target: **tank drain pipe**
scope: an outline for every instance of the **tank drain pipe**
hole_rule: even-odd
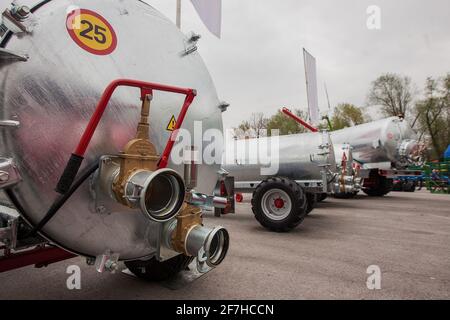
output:
[[[153,95],[153,90],[182,94],[186,96],[174,130],[171,135],[158,164],[158,168],[165,168],[168,163],[171,151],[175,142],[178,131],[182,124],[189,107],[193,101],[196,95],[195,89],[182,88],[155,83],[145,82],[137,80],[123,79],[119,79],[112,82],[106,87],[86,128],[81,138],[77,147],[71,156],[59,180],[55,191],[61,194],[67,193],[71,186],[81,166],[85,153],[94,134],[108,104],[116,88],[120,86],[133,87],[141,89],[141,100],[147,95]]]

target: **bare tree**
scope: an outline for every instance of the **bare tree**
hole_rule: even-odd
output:
[[[259,112],[260,113],[252,113],[250,123],[252,129],[255,130],[256,137],[258,137],[258,139],[261,135],[263,130],[267,130],[267,126],[268,120],[269,119],[265,118],[263,113]]]
[[[264,117],[264,113],[252,113],[250,119],[242,121],[240,125],[236,128],[234,128],[234,132],[235,138],[239,139],[248,138],[260,137],[265,135],[264,132],[267,128],[268,119]]]
[[[386,116],[405,116],[410,112],[414,95],[414,91],[410,77],[402,76],[395,74],[388,73],[382,75],[372,82],[372,86],[368,95],[368,103],[374,105],[381,105]]]
[[[450,143],[450,130],[449,126],[450,120],[450,73],[443,78],[436,80],[432,78],[427,79],[425,90],[425,97],[423,100],[416,102],[416,117],[418,125],[418,129],[420,134],[420,140],[424,139],[429,141],[433,150],[433,156],[437,158],[441,157],[447,147]]]

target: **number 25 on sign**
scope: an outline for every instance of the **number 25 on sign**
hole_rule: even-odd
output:
[[[112,53],[117,47],[117,36],[111,24],[103,17],[99,14],[90,10],[84,9],[77,9],[68,14],[66,24],[67,30],[72,40],[80,47],[91,54],[100,55],[107,55]]]

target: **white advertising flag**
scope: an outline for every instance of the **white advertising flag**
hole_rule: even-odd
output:
[[[320,122],[319,116],[318,93],[317,84],[316,65],[316,61],[314,57],[304,49],[303,50],[304,59],[306,82],[307,94],[309,114],[310,118],[310,122],[314,125],[316,125]]]
[[[191,0],[192,3],[199,15],[205,25],[211,33],[220,38],[221,34],[222,7],[222,0]]]

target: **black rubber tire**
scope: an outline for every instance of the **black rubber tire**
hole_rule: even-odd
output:
[[[139,278],[143,279],[147,281],[163,281],[171,278],[177,274],[181,271],[185,270],[192,261],[193,261],[194,257],[190,257],[183,255],[178,255],[170,259],[162,262],[158,261],[154,258],[146,261],[139,260],[129,261],[125,262],[126,267],[135,275]]]
[[[306,210],[306,215],[310,214],[316,206],[318,201],[317,200],[317,195],[314,193],[305,192],[307,201]]]
[[[318,194],[317,197],[317,201],[320,202],[324,201],[328,196],[328,194],[326,193],[320,193],[322,194]]]
[[[404,183],[402,181],[398,181],[395,183],[393,183],[393,186],[392,191],[404,191],[403,189]]]
[[[408,181],[403,184],[402,188],[404,192],[414,192],[416,187],[414,182],[412,181]]]
[[[378,176],[378,180],[377,187],[375,188],[364,188],[361,190],[369,196],[376,197],[381,197],[389,193],[393,188],[393,180],[382,176]]]
[[[291,230],[300,224],[306,216],[306,210],[307,202],[305,193],[297,183],[287,178],[273,177],[261,182],[253,193],[251,203],[253,212],[257,221],[264,227],[272,231],[279,232],[286,232]],[[282,220],[274,220],[264,214],[261,205],[261,201],[264,194],[269,190],[275,188],[281,189],[286,192],[288,195],[292,204],[292,208],[288,216]]]

